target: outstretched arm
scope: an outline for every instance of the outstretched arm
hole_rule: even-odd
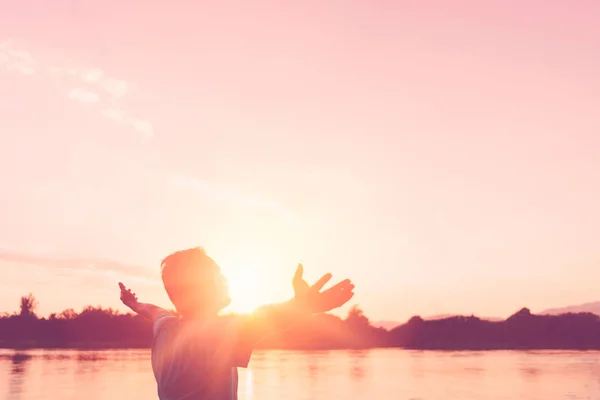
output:
[[[305,320],[312,315],[329,311],[339,307],[348,302],[354,295],[354,286],[348,278],[325,290],[321,290],[331,278],[332,274],[326,274],[310,287],[303,277],[303,266],[299,264],[296,273],[292,282],[296,296],[287,302],[263,306],[247,317],[243,322],[241,334],[248,340],[255,343],[272,334],[288,329]]]
[[[119,282],[119,287],[121,291],[120,298],[123,303],[133,311],[146,319],[150,320],[151,322],[155,322],[160,315],[163,315],[169,312],[157,306],[151,304],[139,302],[136,295],[131,290],[126,288],[123,283]]]

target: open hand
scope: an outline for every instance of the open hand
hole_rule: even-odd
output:
[[[119,282],[119,287],[121,291],[120,296],[121,301],[127,306],[133,310],[136,306],[138,302],[137,296],[130,290],[132,289],[127,289],[123,283]]]
[[[344,280],[340,282],[328,289],[321,291],[324,286],[333,276],[329,273],[323,275],[316,283],[311,286],[303,279],[303,266],[299,263],[292,282],[295,294],[295,298],[302,306],[307,307],[312,313],[320,313],[329,311],[339,307],[345,304],[352,298],[354,294],[353,290],[354,286],[349,279]]]
[[[303,264],[298,264],[294,277],[292,281],[295,297],[300,297],[308,293],[310,289],[309,285],[303,278]]]

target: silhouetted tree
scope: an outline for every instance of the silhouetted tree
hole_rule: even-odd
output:
[[[37,308],[38,303],[33,294],[29,293],[28,295],[21,297],[20,302],[20,316],[24,318],[35,318],[36,316],[35,312]]]
[[[349,311],[346,320],[350,327],[361,329],[361,328],[370,327],[370,323],[368,318],[364,314],[362,310],[358,305],[354,305]]]
[[[57,315],[57,319],[67,320],[71,320],[76,318],[78,314],[72,309],[67,309]]]

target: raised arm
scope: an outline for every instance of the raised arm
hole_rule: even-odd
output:
[[[295,295],[293,299],[283,303],[267,305],[260,308],[246,318],[241,333],[250,341],[256,342],[270,335],[290,328],[312,315],[329,311],[339,307],[348,302],[354,295],[354,286],[348,278],[325,290],[321,290],[331,278],[331,274],[326,274],[310,287],[303,277],[303,265],[298,265],[293,281]]]
[[[147,319],[154,323],[159,316],[164,315],[169,312],[157,306],[151,304],[143,303],[139,302],[136,295],[129,289],[125,287],[123,283],[119,282],[119,287],[121,291],[120,298],[123,303],[133,311],[146,319]]]

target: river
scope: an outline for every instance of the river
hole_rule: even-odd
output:
[[[600,352],[426,352],[389,349],[363,351],[292,352],[288,351],[259,351],[255,353],[248,369],[240,369],[239,400],[389,400],[401,399],[424,400],[518,400],[600,399]],[[150,365],[149,350],[114,350],[92,351],[62,350],[0,350],[0,399],[15,400],[53,399],[62,400],[110,400],[157,399],[156,388]]]

